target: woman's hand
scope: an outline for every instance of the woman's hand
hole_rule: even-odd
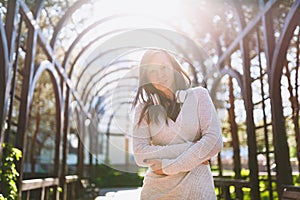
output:
[[[202,164],[206,165],[210,164],[209,163],[208,159],[207,161],[202,162]]]
[[[150,167],[153,172],[154,173],[158,175],[167,175],[163,173],[162,166],[162,161],[159,159],[150,159],[148,160],[143,161],[148,164],[150,164]],[[207,161],[202,162],[202,164],[206,165],[210,164],[209,163],[208,159]]]
[[[144,161],[144,162],[151,165],[150,166],[150,167],[153,172],[154,173],[158,175],[165,175],[162,170],[162,161],[159,159],[151,159]]]

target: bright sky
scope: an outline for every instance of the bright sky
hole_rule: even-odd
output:
[[[97,11],[95,14],[99,16],[108,16],[113,13],[123,13],[142,14],[146,15],[155,16],[162,19],[168,20],[179,17],[180,4],[180,0],[150,0],[152,1],[146,0],[125,0],[127,1],[121,0],[96,0],[95,2],[94,0],[94,5],[95,11]]]

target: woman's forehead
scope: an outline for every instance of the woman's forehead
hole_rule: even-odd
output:
[[[157,63],[166,62],[170,62],[170,58],[164,53],[157,53],[153,55],[150,60],[151,63]]]

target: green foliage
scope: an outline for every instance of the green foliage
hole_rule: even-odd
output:
[[[103,164],[98,166],[97,170],[99,173],[93,180],[92,178],[92,182],[94,182],[96,186],[101,188],[116,187],[140,187],[142,184],[142,177],[138,176],[138,174],[119,171],[112,168],[106,165]]]
[[[0,191],[0,200],[12,200],[17,199],[17,187],[16,183],[17,177],[19,174],[16,169],[15,161],[19,161],[22,156],[22,152],[18,149],[9,144],[2,144],[3,146],[3,153],[1,163],[2,163],[0,169],[0,180],[1,184]]]
[[[267,177],[266,175],[260,175],[259,177],[260,183],[259,181],[260,194],[261,200],[268,200],[270,199],[270,195],[268,186]],[[252,200],[250,195],[251,189],[249,188],[242,188],[243,194],[243,199],[246,200]],[[241,172],[242,178],[249,181],[250,171],[249,169],[242,169]],[[272,182],[273,197],[274,199],[278,199],[278,195],[276,186],[276,182]],[[293,175],[293,182],[295,186],[299,186],[300,184],[300,180],[299,182],[300,176],[298,175]],[[230,195],[232,199],[236,199],[235,189],[234,185],[229,187],[230,191]],[[216,187],[216,191],[215,189],[217,195],[220,195],[220,191],[219,188]],[[222,172],[231,172],[233,175],[234,173],[234,172],[229,170],[225,170]],[[233,176],[230,178],[234,178],[234,174]]]
[[[293,182],[295,186],[300,186],[300,175],[293,175]]]

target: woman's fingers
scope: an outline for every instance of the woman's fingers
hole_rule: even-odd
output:
[[[208,159],[207,161],[202,162],[202,164],[206,165],[210,164],[209,163]]]
[[[156,174],[159,175],[165,175],[162,170],[161,168],[160,170],[156,170],[152,172]]]
[[[162,168],[162,161],[158,159],[151,159],[147,160],[144,160],[145,163],[150,165],[150,168],[154,171],[161,170]]]

